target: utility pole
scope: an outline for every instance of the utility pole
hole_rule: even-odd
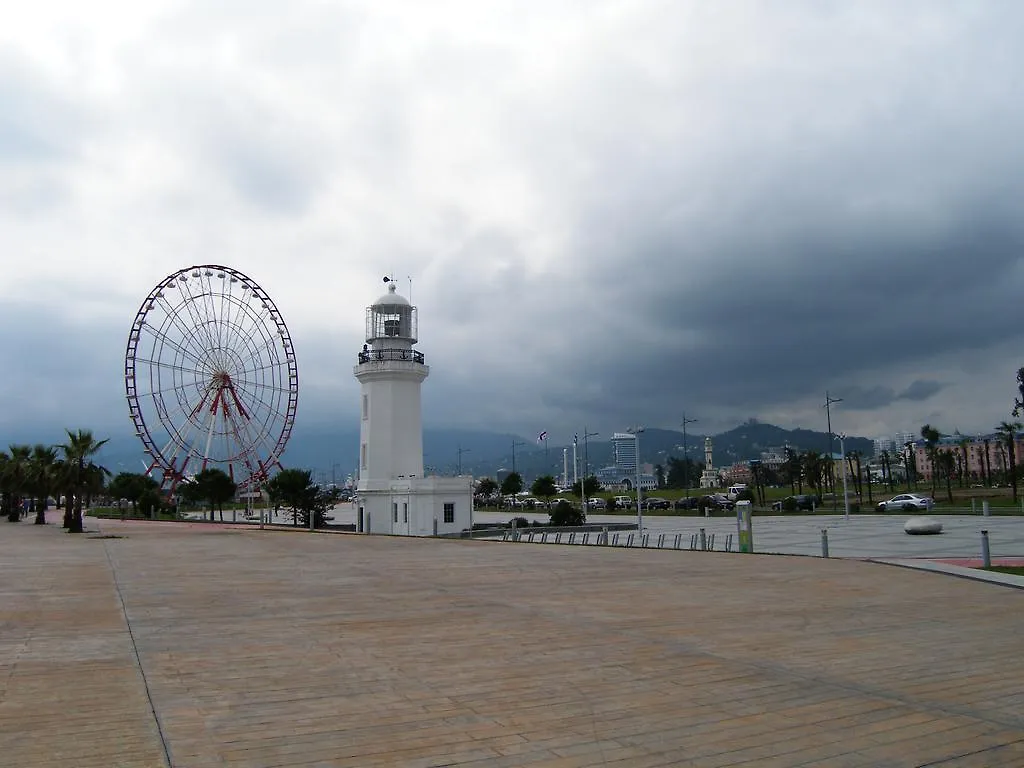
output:
[[[471,451],[471,449],[463,449],[460,444],[457,450],[458,458],[458,475],[461,476],[462,474],[462,456],[463,454]]]
[[[642,499],[640,480],[641,473],[640,468],[639,435],[644,431],[644,427],[640,426],[636,426],[626,431],[634,435],[635,441],[635,479],[637,503],[638,533],[642,543],[643,531],[643,522]]]
[[[683,443],[684,458],[683,461],[683,475],[686,497],[689,497],[688,458],[687,435],[687,424],[697,423],[698,419],[694,418],[688,419],[684,411],[682,419]]]

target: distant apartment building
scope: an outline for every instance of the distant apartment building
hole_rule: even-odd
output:
[[[787,460],[786,447],[783,446],[779,447],[770,447],[761,452],[760,458],[763,466],[771,470],[776,472],[780,471]]]
[[[950,436],[941,438],[936,446],[938,451],[954,453],[958,469],[964,465],[964,455],[966,452],[966,471],[969,479],[978,481],[990,476],[997,477],[1009,471],[1009,455],[1007,443],[998,435],[993,434],[977,436]],[[917,439],[914,443],[914,452],[915,466],[918,477],[926,481],[931,481],[934,470],[927,446],[923,440]],[[1014,442],[1015,459],[1018,466],[1024,464],[1024,433],[1017,433]]]
[[[908,443],[916,442],[920,437],[916,435],[908,432],[900,432],[890,436],[878,437],[873,440],[875,457],[880,457],[883,452],[887,452],[891,455],[900,453]]]

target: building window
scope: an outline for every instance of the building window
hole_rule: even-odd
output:
[[[408,523],[408,503],[403,503],[403,521],[404,523]]]
[[[393,504],[393,522],[397,523],[398,521],[398,505],[395,501]]]
[[[367,421],[369,413],[368,398],[368,394],[362,394],[362,419]]]
[[[443,510],[444,518],[444,523],[454,523],[455,519],[455,503],[444,503]]]
[[[366,442],[361,444],[360,455],[361,453],[360,465],[363,470],[367,469],[367,446]]]

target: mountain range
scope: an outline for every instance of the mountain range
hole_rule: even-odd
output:
[[[572,472],[572,439],[548,440],[546,444],[514,434],[470,430],[426,428],[424,432],[424,466],[430,474],[455,475],[461,458],[461,472],[478,476],[494,476],[501,470],[518,470],[528,481],[541,474],[561,475],[564,449]],[[348,477],[355,475],[359,440],[359,429],[324,426],[297,428],[281,461],[285,466],[312,469],[316,480],[343,484]],[[731,430],[712,436],[714,465],[719,466],[759,458],[762,451],[772,447],[788,446],[798,451],[813,450],[826,454],[829,449],[828,433],[802,429],[790,430],[751,419]],[[124,471],[141,472],[146,464],[140,441],[132,435],[112,435],[99,456],[100,462],[114,473]],[[683,458],[683,433],[679,431],[648,428],[642,433],[640,441],[640,461],[654,465],[665,465],[669,457]],[[585,464],[591,472],[614,462],[613,447],[606,435],[579,439],[577,453],[582,469]],[[704,434],[687,432],[686,455],[703,464]],[[873,450],[872,440],[861,437],[846,437],[844,446],[848,452],[857,451],[870,457]],[[839,440],[833,440],[832,449],[839,452]]]

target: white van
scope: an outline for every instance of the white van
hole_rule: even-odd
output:
[[[727,491],[727,498],[731,501],[736,501],[740,493],[748,490],[747,485],[742,483],[730,486]]]

